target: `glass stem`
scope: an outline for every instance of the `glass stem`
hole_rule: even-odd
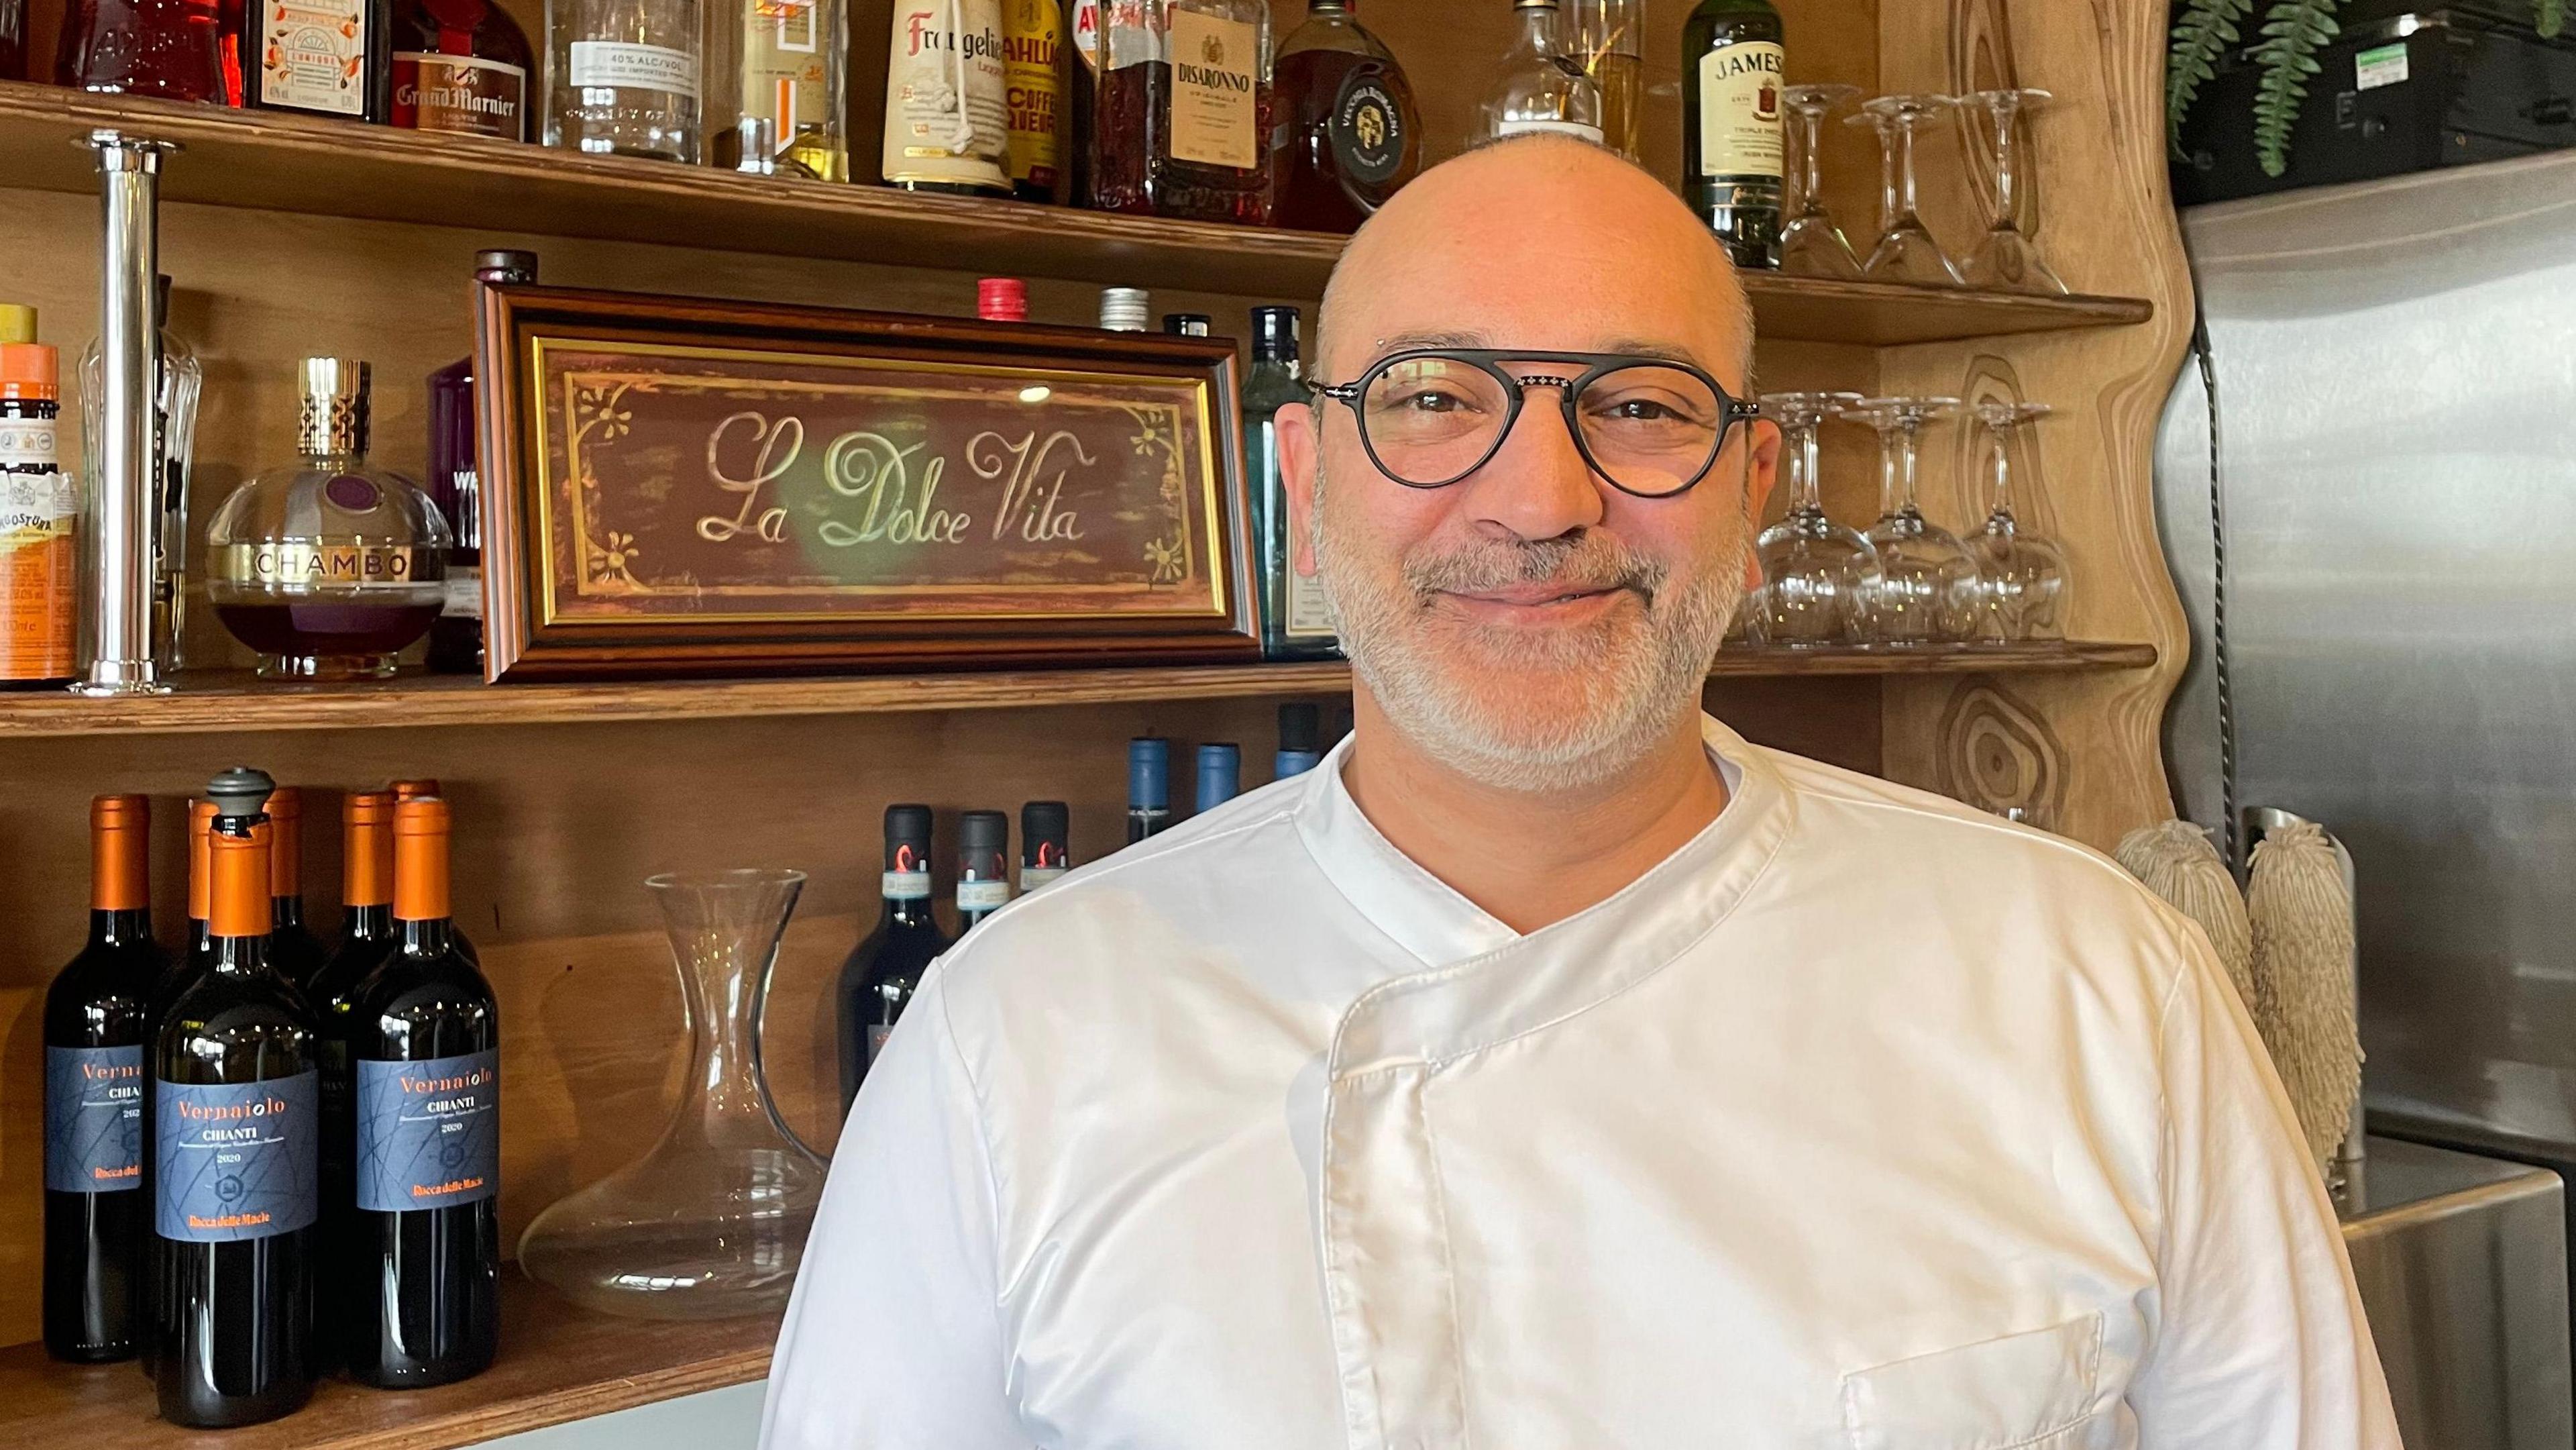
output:
[[[1913,157],[1914,119],[1910,114],[1891,118],[1894,130],[1892,193],[1899,208],[1898,219],[1901,223],[1915,224],[1917,206],[1916,183]]]
[[[1820,192],[1821,180],[1820,152],[1822,111],[1802,109],[1795,113],[1796,125],[1791,128],[1791,141],[1799,150],[1793,170],[1800,189],[1797,211],[1799,217],[1813,217],[1821,214]]]
[[[2008,528],[2014,520],[2009,456],[2010,430],[2002,428],[1991,429],[1993,450],[1992,469],[1992,516]]]
[[[2017,129],[2018,102],[2016,98],[1995,102],[1989,110],[1995,129],[1994,135],[1996,178],[1996,214],[1992,231],[2017,231],[2016,211]]]
[[[1902,513],[1910,498],[1908,434],[1901,424],[1892,422],[1880,428],[1882,459],[1881,517],[1894,518]]]
[[[1897,430],[1902,511],[1910,515],[1918,514],[1917,443],[1921,419],[1909,417],[1900,420]]]
[[[1794,447],[1792,454],[1792,510],[1801,513],[1820,513],[1818,425],[1814,422],[1801,421],[1791,425]]]
[[[1893,232],[1911,209],[1910,188],[1910,146],[1904,138],[1903,128],[1896,118],[1881,116],[1877,122],[1882,153],[1881,235]],[[1901,147],[1907,163],[1907,170],[1900,183],[1900,151]]]

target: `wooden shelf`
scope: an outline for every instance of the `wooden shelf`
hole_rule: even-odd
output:
[[[258,1426],[215,1432],[181,1430],[157,1419],[152,1385],[131,1361],[87,1367],[55,1363],[33,1342],[0,1350],[0,1445],[27,1447],[111,1446],[128,1450],[439,1450],[683,1395],[758,1380],[766,1374],[778,1322],[772,1317],[689,1323],[604,1318],[577,1310],[549,1291],[528,1283],[513,1264],[503,1268],[503,1326],[500,1356],[493,1368],[465,1382],[421,1391],[377,1392],[334,1378],[318,1386],[310,1404],[296,1414]]]
[[[470,678],[429,676],[347,685],[282,685],[231,672],[185,676],[179,690],[165,697],[90,699],[52,693],[0,695],[0,739],[118,734],[557,724],[666,719],[849,714],[1326,694],[1348,689],[1349,667],[1338,662],[722,681],[597,682],[488,686]],[[2068,643],[2000,648],[1953,648],[1904,652],[1728,650],[1714,663],[1712,678],[2058,672],[2139,668],[2155,662],[2149,645]]]
[[[185,149],[165,164],[162,194],[167,200],[511,232],[703,246],[793,256],[986,271],[1291,299],[1316,298],[1345,240],[1341,236],[1135,217],[1007,201],[920,195],[883,187],[770,178],[456,136],[0,82],[0,175],[8,186],[88,193],[98,187],[91,154],[73,141],[100,126],[178,143]],[[1878,346],[2142,322],[2153,314],[2146,300],[2093,297],[2046,298],[1752,273],[1747,280],[1762,337]]]

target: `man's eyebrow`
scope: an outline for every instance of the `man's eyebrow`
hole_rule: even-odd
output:
[[[1416,331],[1399,334],[1380,340],[1378,355],[1421,348],[1483,349],[1496,346],[1486,334],[1475,332],[1446,332]],[[1599,350],[1607,353],[1700,366],[1699,360],[1691,350],[1671,343],[1637,339],[1618,339]]]
[[[1421,348],[1481,348],[1489,345],[1485,335],[1477,332],[1441,332],[1418,331],[1397,334],[1380,340],[1381,357],[1386,353]]]
[[[1698,366],[1704,366],[1691,350],[1677,345],[1638,339],[1619,339],[1611,342],[1604,350],[1613,353]]]

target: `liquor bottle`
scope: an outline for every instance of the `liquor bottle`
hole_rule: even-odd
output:
[[[25,75],[27,14],[24,0],[9,0],[0,6],[0,79],[16,80]]]
[[[530,139],[529,77],[535,64],[530,44],[516,20],[491,0],[399,0],[395,22],[390,121],[395,127],[525,141]]]
[[[1269,217],[1267,118],[1271,107],[1270,10],[1267,0],[1121,0],[1103,7],[1104,35],[1090,154],[1091,204],[1099,209],[1259,225]]]
[[[391,0],[262,0],[246,12],[253,18],[244,46],[254,61],[244,69],[244,103],[250,107],[388,123],[392,115]]]
[[[1142,332],[1148,329],[1150,315],[1150,296],[1143,288],[1111,287],[1102,290],[1100,308],[1100,328],[1111,331]]]
[[[1028,308],[1026,282],[1016,278],[985,278],[978,281],[978,317],[985,321],[1016,323],[1026,323]]]
[[[955,903],[960,922],[960,936],[1008,903],[1011,895],[1008,862],[1008,817],[1000,811],[968,811],[961,817],[959,861]]]
[[[1561,133],[1595,144],[1602,143],[1603,100],[1597,83],[1569,58],[1559,0],[1514,0],[1515,30],[1479,111],[1477,127],[1469,139],[1470,146],[1533,132]]]
[[[90,927],[87,942],[50,984],[44,1004],[44,1179],[42,1335],[49,1354],[74,1363],[128,1358],[138,1350],[135,1315],[150,1201],[142,1188],[142,1111],[149,999],[169,960],[151,932],[147,868],[150,809],[144,795],[113,795],[94,798],[90,813],[93,853]]]
[[[1006,169],[1014,196],[1024,200],[1046,202],[1056,199],[1063,145],[1064,17],[1057,0],[1004,0],[1002,17],[1007,109]]]
[[[1127,843],[1132,845],[1161,832],[1170,825],[1169,786],[1169,742],[1158,738],[1144,737],[1131,740],[1129,750],[1130,777],[1127,816]]]
[[[1710,225],[1738,267],[1777,268],[1784,164],[1781,94],[1784,73],[1783,22],[1770,0],[1701,0],[1684,23],[1682,45],[1684,83],[1683,168],[1685,200]]]
[[[1188,313],[1170,313],[1163,316],[1163,331],[1170,335],[1203,338],[1211,337],[1213,319],[1206,314]]]
[[[165,1252],[169,1276],[158,1308],[160,1356],[156,1382],[160,1415],[172,1424],[213,1429],[273,1419],[300,1407],[310,1392],[318,1092],[313,1052],[314,1026],[301,994],[269,967],[269,823],[260,808],[273,783],[262,773],[237,768],[216,777],[207,788],[217,810],[209,836],[211,962],[204,975],[179,996],[160,1025],[153,1052],[155,1233]]]
[[[182,952],[165,968],[150,995],[144,1022],[147,1057],[173,1004],[208,971],[214,958],[210,919],[212,894],[211,835],[217,806],[210,800],[190,801],[188,813],[189,875],[187,940]],[[157,1375],[160,1355],[160,1306],[168,1294],[173,1265],[171,1246],[148,1232],[143,1247],[144,1265],[137,1295],[138,1355],[147,1374]],[[147,1199],[157,1203],[153,1146],[156,1142],[156,1093],[147,1090],[142,1099],[143,1187]]]
[[[1280,409],[1310,402],[1301,374],[1298,309],[1275,305],[1252,309],[1252,365],[1245,380],[1241,408],[1250,454],[1254,526],[1260,549],[1260,616],[1265,659],[1316,659],[1337,657],[1339,650],[1332,608],[1319,579],[1296,570],[1290,520],[1274,420]]]
[[[317,975],[329,952],[305,924],[301,880],[301,797],[298,788],[280,785],[269,797],[265,809],[271,823],[272,917],[273,927],[269,953],[270,966],[287,980],[301,986]]]
[[[1274,779],[1286,779],[1311,771],[1322,761],[1321,710],[1313,702],[1291,702],[1280,705],[1278,712],[1279,745],[1274,756]]]
[[[450,538],[440,614],[431,626],[425,664],[432,672],[478,674],[484,671],[482,597],[480,489],[473,358],[468,354],[431,373],[428,379],[428,493],[449,528]],[[534,284],[538,279],[538,255],[530,250],[496,249],[477,252],[474,269],[477,281],[488,284]]]
[[[843,182],[850,176],[842,94],[849,61],[847,0],[717,0],[707,60],[714,87],[708,98],[709,110],[719,118],[712,141],[716,166],[743,172]]]
[[[880,1052],[930,964],[951,944],[937,925],[931,903],[932,816],[927,805],[891,805],[885,813],[885,869],[880,883],[884,906],[877,926],[845,959],[838,985],[838,1028],[842,1109],[845,1116],[867,1071]]]
[[[1102,48],[1104,16],[1101,0],[1065,0],[1067,11],[1066,31],[1074,57],[1067,67],[1069,107],[1063,150],[1068,177],[1067,199],[1070,205],[1092,206],[1091,154],[1096,126],[1098,79]]]
[[[1196,813],[1203,814],[1232,799],[1240,793],[1240,747],[1232,743],[1205,743],[1197,747],[1196,758],[1197,772]]]
[[[1024,804],[1021,817],[1021,831],[1023,846],[1019,893],[1027,896],[1060,878],[1070,866],[1069,843],[1069,808],[1063,801],[1032,801]]]
[[[347,1367],[353,1380],[379,1388],[419,1388],[467,1378],[492,1364],[498,1338],[498,1301],[501,1072],[496,999],[474,963],[455,950],[451,925],[449,815],[445,801],[423,796],[396,806],[394,885],[399,948],[362,982],[347,1017],[354,1084],[356,1202],[345,1269]]]
[[[1308,0],[1308,19],[1280,43],[1273,82],[1276,117],[1269,139],[1270,222],[1279,227],[1351,233],[1419,170],[1421,155],[1419,112],[1408,80],[1389,49],[1354,18],[1356,0]]]
[[[369,365],[351,358],[313,357],[302,360],[297,460],[257,474],[234,490],[208,524],[208,595],[218,617],[239,642],[260,653],[259,673],[270,678],[379,679],[396,673],[396,654],[426,633],[443,608],[445,558],[452,536],[429,496],[406,478],[369,464]]]
[[[323,1264],[346,1266],[354,1261],[356,1156],[355,1089],[351,1042],[353,1012],[358,988],[400,945],[393,919],[395,799],[390,792],[351,792],[343,800],[343,935],[304,990],[319,1029],[316,1048],[321,1129],[319,1176],[321,1211],[318,1236]],[[348,1294],[324,1293],[317,1307],[317,1364],[348,1344]]]
[[[547,6],[549,38],[547,144],[588,154],[633,156],[696,165],[701,157],[701,92],[703,45],[700,0],[555,0]]]
[[[219,0],[71,0],[60,27],[54,79],[57,85],[84,90],[218,104],[233,103],[224,78]]]
[[[1011,188],[1005,165],[1008,143],[1007,83],[1002,51],[1000,0],[897,0],[893,7],[880,172],[887,183],[904,189],[965,194],[1005,195]]]
[[[82,496],[78,480],[59,465],[59,356],[54,347],[32,341],[36,320],[32,308],[13,307],[3,325],[14,340],[0,340],[0,687],[30,688],[69,681],[78,675],[79,548]]]

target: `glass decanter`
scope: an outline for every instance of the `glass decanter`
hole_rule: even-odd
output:
[[[1988,232],[1961,270],[1968,286],[2049,295],[2067,295],[2070,289],[2041,257],[2032,236],[2019,226],[2031,167],[2020,138],[2022,117],[2050,98],[2050,92],[2034,88],[1977,91],[1964,99],[1970,124],[1984,128],[1983,142],[1991,149],[1995,168],[1993,215]]]
[[[2015,497],[2024,482],[2036,483],[2038,472],[2030,425],[2053,412],[2048,404],[1987,399],[1973,410],[1986,431],[1990,447],[1990,512],[1981,530],[1967,541],[1980,568],[1975,636],[1980,642],[2000,644],[2062,638],[2067,589],[2065,558],[2059,545],[2023,527],[2015,513]],[[2019,444],[2026,467],[2017,470],[2012,455]]]
[[[1886,397],[1865,399],[1840,415],[1865,421],[1878,431],[1882,458],[1882,515],[1865,535],[1877,555],[1878,579],[1863,597],[1870,644],[1908,649],[1964,641],[1974,624],[1978,575],[1974,557],[1955,535],[1924,518],[1917,500],[1918,435],[1925,424],[1956,411],[1958,399],[1937,397]]]
[[[1882,146],[1881,233],[1862,267],[1870,279],[1950,286],[1963,285],[1956,267],[1922,222],[1918,214],[1914,141],[1922,125],[1954,104],[1950,97],[1932,95],[1898,95],[1873,98],[1863,104],[1861,113],[1846,122],[1874,127]]]
[[[1604,104],[1600,86],[1569,54],[1570,42],[1557,0],[1513,0],[1515,26],[1511,43],[1496,67],[1496,75],[1480,107],[1470,146],[1529,132],[1555,132],[1596,144],[1603,143]]]
[[[1830,520],[1821,503],[1817,430],[1823,421],[1860,402],[1858,393],[1788,392],[1761,396],[1760,407],[1785,432],[1790,498],[1787,515],[1760,533],[1755,546],[1764,582],[1755,600],[1758,638],[1769,645],[1788,648],[1848,646],[1862,642],[1862,603],[1875,585],[1878,572],[1875,548],[1860,532]]]
[[[788,1127],[761,1067],[761,1017],[783,933],[807,878],[800,871],[748,869],[659,875],[645,881],[663,914],[682,988],[687,1039],[683,1096],[652,1149],[609,1176],[549,1206],[529,1225],[518,1247],[524,1271],[588,1309],[645,1319],[710,1319],[780,1311],[788,1299],[825,1182],[828,1165]]]
[[[423,636],[441,612],[450,532],[432,499],[412,481],[369,464],[368,364],[354,359],[319,357],[302,360],[297,460],[266,471],[238,487],[218,509],[207,530],[207,596],[217,616],[235,637],[260,655],[259,673],[267,678],[378,679],[395,674],[397,653]]]
[[[1846,236],[1828,210],[1821,191],[1822,121],[1836,108],[1858,94],[1860,87],[1843,84],[1806,84],[1786,87],[1781,94],[1790,118],[1785,133],[1788,181],[1793,191],[1780,241],[1781,271],[1801,275],[1851,279],[1862,277],[1862,267]]]

